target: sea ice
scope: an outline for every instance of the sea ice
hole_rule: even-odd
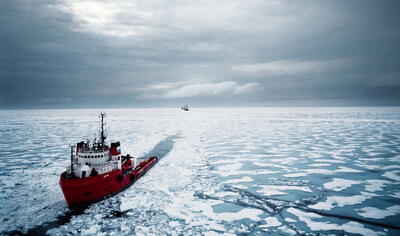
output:
[[[350,173],[358,173],[363,172],[363,171],[351,168],[340,166],[339,165],[339,169],[335,170],[335,172],[339,172]]]
[[[319,163],[315,164],[311,164],[308,166],[317,167],[322,167],[331,166],[331,164],[327,163]]]
[[[324,186],[326,189],[330,189],[336,191],[341,191],[353,185],[360,184],[363,182],[361,181],[350,180],[338,178],[333,178],[331,182],[325,183]]]
[[[299,172],[301,173],[296,173],[286,174],[282,175],[285,177],[292,178],[299,177],[303,177],[308,175],[307,173],[303,173]]]
[[[238,212],[228,212],[220,213],[216,214],[219,219],[230,222],[231,221],[241,220],[246,218],[254,221],[258,221],[262,219],[258,216],[263,213],[263,211],[258,209],[249,208],[245,208]]]
[[[396,173],[400,173],[400,170],[395,170],[397,171],[391,171],[387,172],[384,174],[382,176],[392,179],[396,181],[400,181],[400,176]]]
[[[391,183],[390,181],[382,180],[368,180],[364,181],[368,183],[369,184],[365,185],[365,190],[371,192],[373,192],[382,191],[384,186]]]
[[[317,174],[332,175],[334,172],[330,170],[324,169],[307,169],[303,170],[303,171],[309,174]]]
[[[285,233],[285,234],[290,235],[297,235],[297,233],[293,230],[289,228],[285,225],[281,226],[278,228],[278,229]]]
[[[345,163],[345,162],[341,160],[331,159],[317,159],[313,161],[319,162],[334,163]]]
[[[396,192],[393,194],[389,196],[391,196],[397,198],[399,198],[400,200],[400,192]]]
[[[330,210],[337,206],[342,207],[346,205],[353,205],[362,203],[362,202],[371,197],[361,195],[357,195],[348,197],[344,196],[328,196],[325,202],[319,202],[313,205],[308,206],[313,209],[324,210]]]
[[[381,219],[398,214],[400,214],[400,205],[396,205],[388,207],[384,210],[373,207],[365,207],[363,208],[357,209],[355,210],[359,213],[358,214],[366,218]]]
[[[317,222],[312,220],[315,218],[319,219],[324,217],[314,213],[307,213],[297,209],[293,208],[289,208],[287,211],[292,214],[298,217],[299,220],[305,222],[310,229],[316,231],[338,230],[339,230],[340,226],[336,224],[334,224],[323,222]]]
[[[383,167],[381,168],[385,170],[392,169],[400,169],[400,165],[388,165]]]
[[[221,233],[214,231],[208,231],[203,233],[205,234],[203,235],[208,236],[235,236],[235,234],[229,233]]]
[[[398,206],[385,205],[400,199],[399,184],[400,157],[397,140],[400,140],[400,109],[391,107],[378,112],[376,108],[276,108],[195,109],[184,114],[171,109],[110,109],[109,140],[121,141],[123,152],[139,157],[152,154],[163,157],[156,166],[131,187],[118,195],[91,206],[82,214],[73,216],[68,224],[59,221],[68,217],[69,212],[58,184],[59,175],[69,163],[68,144],[76,142],[75,138],[87,133],[91,124],[96,125],[97,110],[29,111],[0,111],[0,172],[4,173],[0,178],[0,234],[9,234],[15,230],[25,233],[37,227],[55,227],[47,233],[59,235],[86,233],[116,235],[132,230],[131,234],[141,235],[164,234],[176,235],[227,234],[247,234],[261,223],[268,234],[299,234],[312,235],[321,233],[342,234],[382,235],[384,227],[354,222],[307,212],[295,207],[289,208],[287,214],[266,216],[270,212],[301,204],[308,198],[324,199],[308,207],[333,214],[354,215],[359,218],[375,217],[372,221],[390,224],[400,215]],[[177,136],[169,146],[161,141],[172,135]],[[386,232],[393,235],[399,234],[399,230],[390,229]],[[250,207],[237,206],[238,200]],[[121,212],[120,216],[114,216],[111,211]],[[211,198],[201,198],[198,191]],[[16,126],[17,130],[6,131]],[[268,209],[260,211],[257,207]]]
[[[386,233],[384,232],[374,231],[370,229],[365,228],[362,224],[355,222],[349,222],[343,225],[342,224],[342,229],[348,233],[359,234],[366,236],[375,236],[386,235]]]
[[[266,222],[265,226],[268,227],[275,227],[281,225],[281,221],[280,223],[276,217],[268,217],[264,219]]]
[[[272,217],[268,217],[264,219],[266,222],[266,224],[259,225],[258,227],[263,230],[265,231],[269,231],[271,229],[269,228],[276,227],[281,225],[283,224],[276,219],[278,218]]]
[[[285,221],[291,223],[296,222],[297,222],[297,221],[291,218],[287,217],[284,219]]]
[[[227,170],[223,171],[215,171],[214,173],[218,174],[223,177],[225,177],[235,175],[254,175],[271,174],[276,173],[276,171],[264,170],[247,171],[245,170],[234,170],[230,171]]]
[[[302,186],[280,185],[260,185],[259,187],[263,189],[259,190],[258,191],[258,192],[263,193],[269,195],[285,194],[284,192],[280,192],[278,191],[290,190],[294,190],[306,192],[312,192],[310,188],[306,186]],[[274,192],[278,194],[272,194],[270,193],[275,193]]]
[[[265,196],[283,195],[287,194],[287,193],[276,190],[262,189],[261,190],[257,190],[257,192]]]
[[[233,183],[249,182],[252,182],[253,180],[253,179],[247,176],[244,177],[240,179],[233,179],[225,181],[224,183],[228,184]]]

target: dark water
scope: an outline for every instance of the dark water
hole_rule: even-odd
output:
[[[82,139],[93,138],[98,128],[98,110],[48,110],[0,111],[0,232],[8,234],[66,234],[99,235],[103,234],[152,235],[184,235],[246,234],[255,235],[274,234],[278,235],[325,234],[399,235],[400,214],[400,108],[357,107],[353,108],[270,108],[194,109],[189,112],[183,112],[178,109],[115,109],[107,110],[108,141],[121,141],[122,152],[137,156],[157,156],[161,158],[158,164],[129,189],[115,196],[81,210],[72,212],[68,209],[58,184],[59,175],[69,163],[69,145]]]

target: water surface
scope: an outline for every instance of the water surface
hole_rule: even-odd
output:
[[[98,110],[38,110],[0,111],[0,233],[73,234],[180,235],[248,234],[253,235],[274,234],[278,235],[323,234],[400,235],[400,108],[392,107],[343,107],[331,108],[249,108],[191,109],[188,113],[177,109],[106,109],[108,141],[121,141],[122,152],[137,156],[156,155],[162,158],[156,166],[131,187],[122,193],[77,212],[71,212],[67,207],[58,183],[60,174],[69,163],[69,145],[82,140],[93,139],[99,128]]]

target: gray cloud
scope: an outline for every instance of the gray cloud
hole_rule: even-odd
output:
[[[192,84],[183,86],[179,88],[169,90],[163,94],[151,94],[142,96],[143,99],[150,98],[181,98],[213,96],[227,95],[231,95],[246,94],[252,92],[256,90],[258,85],[257,83],[248,83],[241,85],[234,81],[223,81],[216,83],[210,83]]]
[[[385,105],[400,104],[400,43],[398,1],[329,2],[323,1],[206,1],[198,2],[176,1],[28,1],[6,1],[0,2],[0,108],[39,107],[124,106],[174,106],[189,102],[195,105]]]

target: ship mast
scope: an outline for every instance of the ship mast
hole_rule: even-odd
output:
[[[75,146],[74,145],[70,145],[71,151],[71,174],[72,176],[74,172],[73,167],[73,158],[74,148]]]
[[[104,131],[104,128],[105,124],[104,119],[106,116],[106,114],[104,113],[100,113],[101,123],[101,147],[103,150],[104,146],[104,142],[106,138]]]

